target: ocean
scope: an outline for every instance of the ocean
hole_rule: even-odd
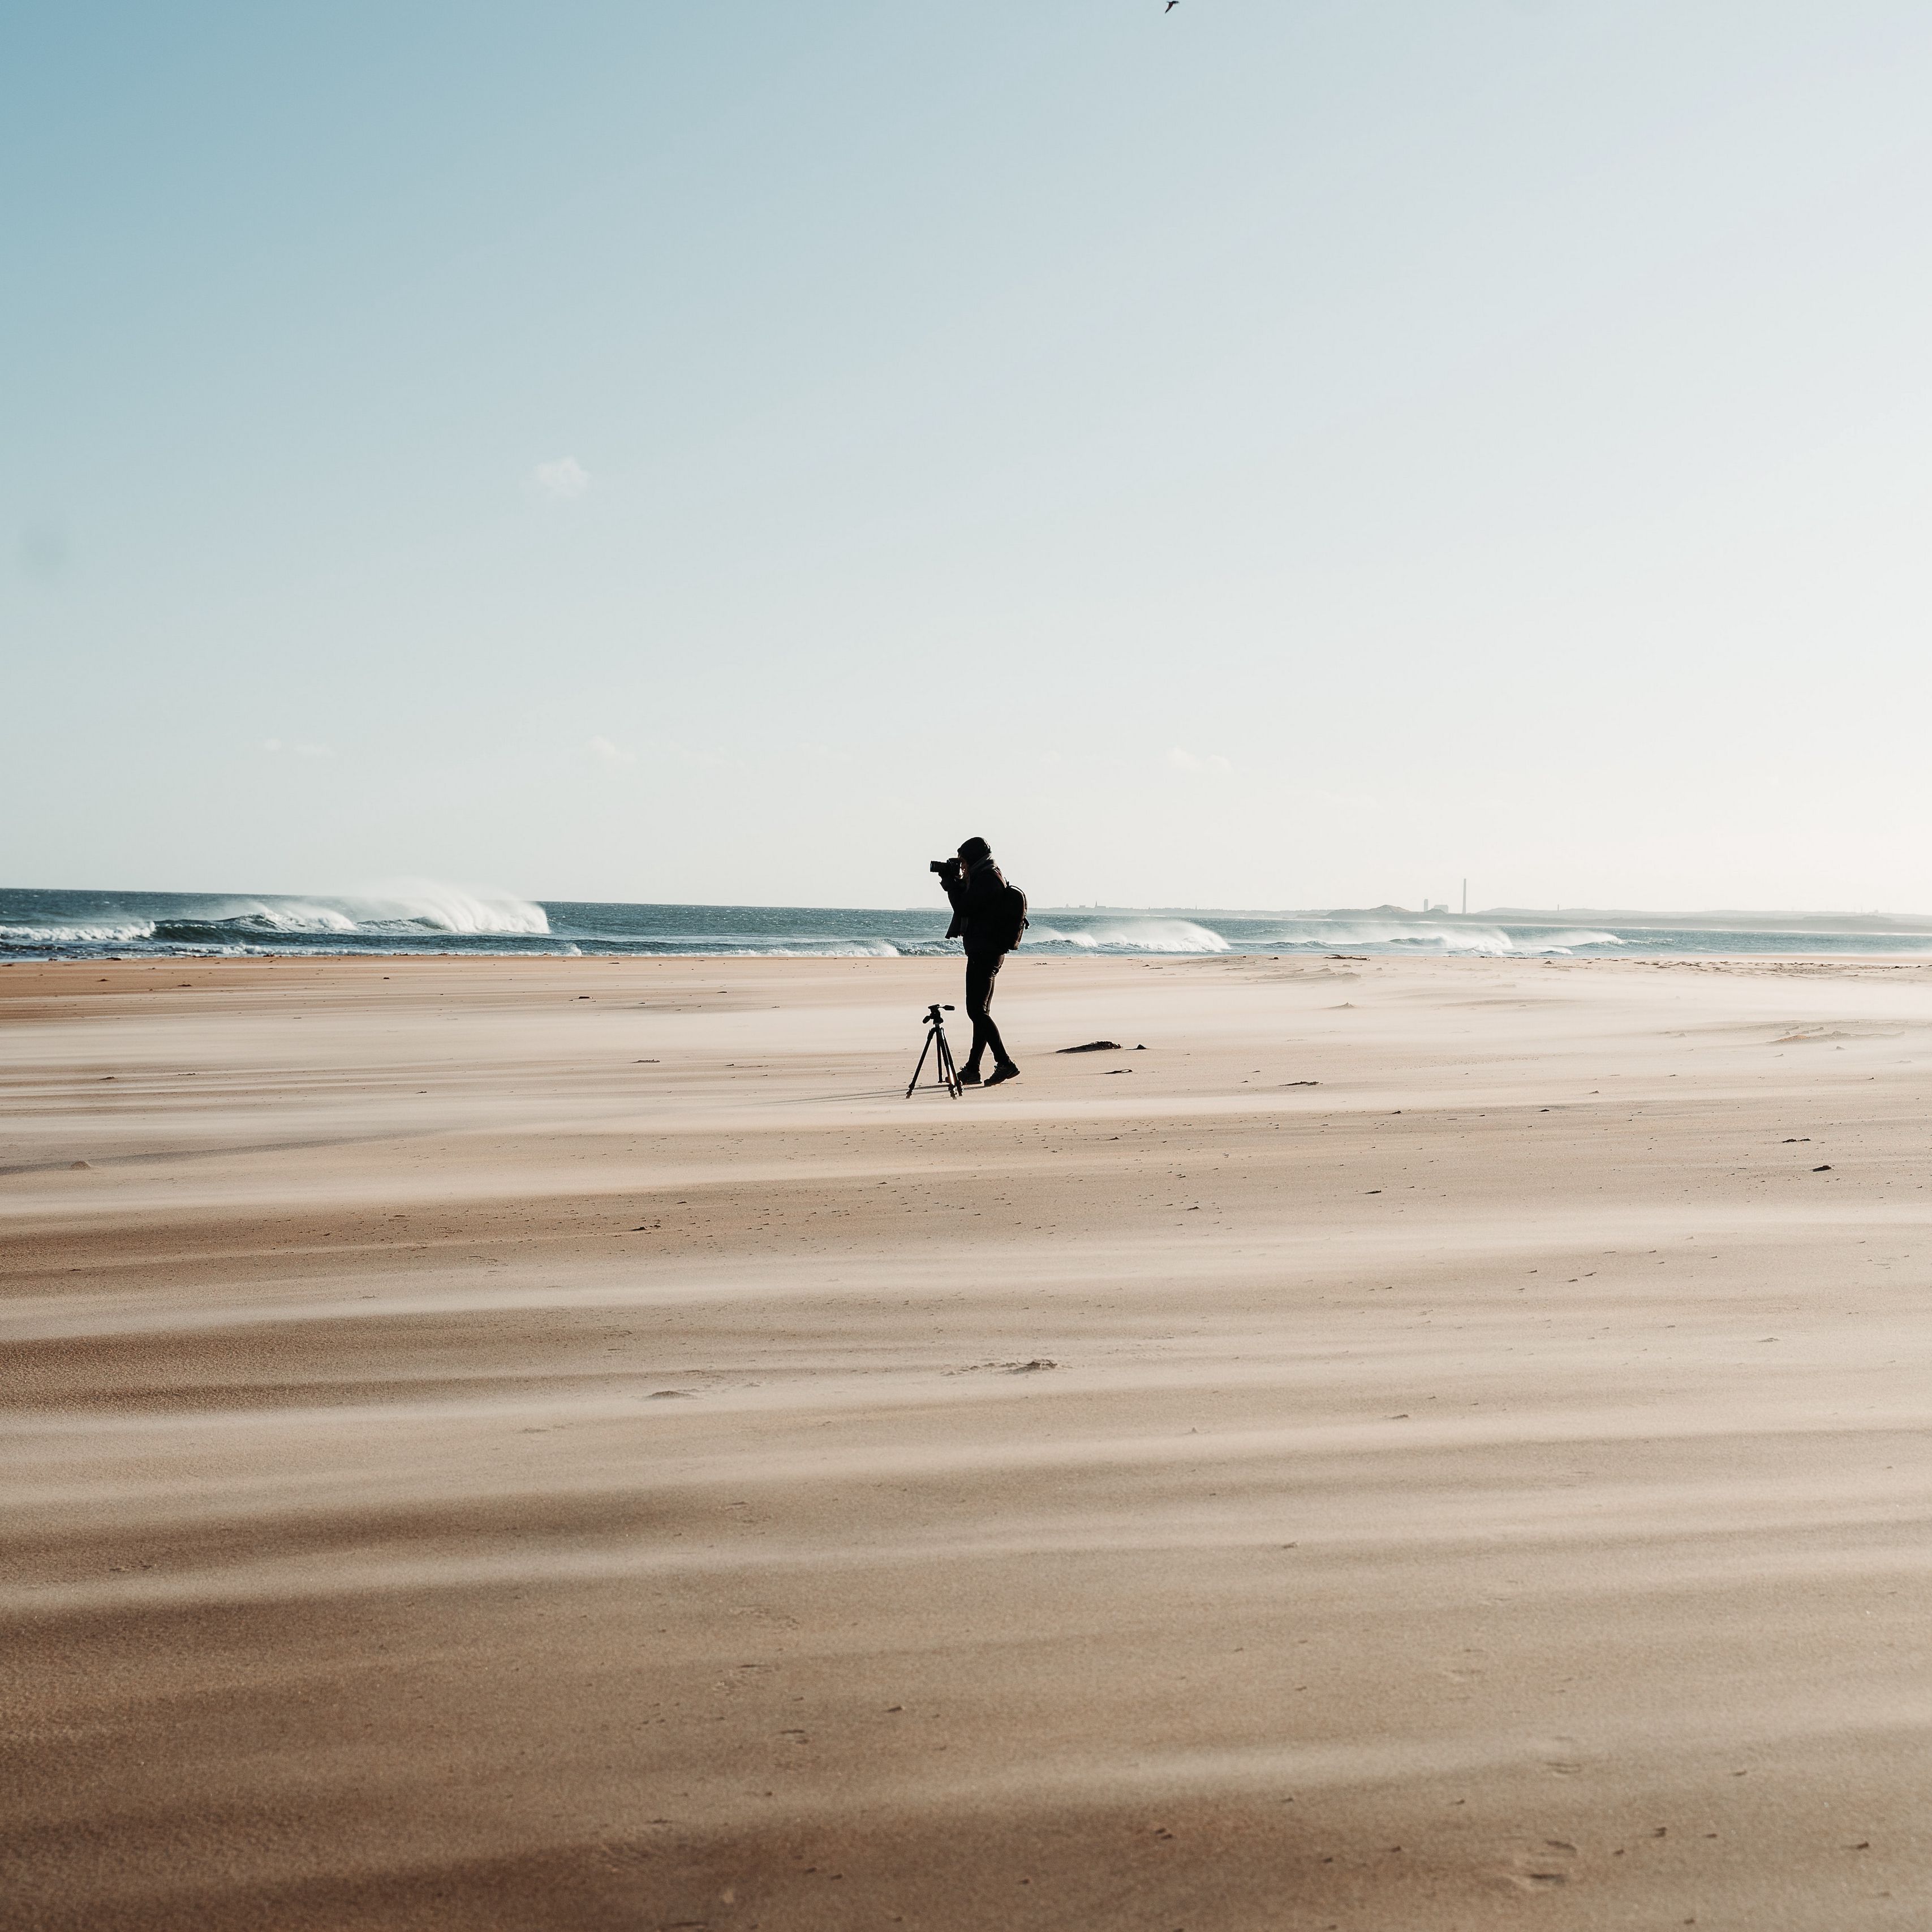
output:
[[[511,954],[724,956],[918,956],[947,952],[945,906],[896,910],[522,901],[424,883],[362,896],[314,896],[0,889],[0,960],[332,954]],[[1354,952],[1411,956],[1568,957],[1761,954],[1822,956],[1876,954],[1932,958],[1932,920],[1850,914],[1582,913],[1510,908],[1459,915],[1384,908],[1285,911],[1036,908],[1024,944],[1027,953],[1064,956]]]

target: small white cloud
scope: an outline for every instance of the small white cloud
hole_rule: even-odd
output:
[[[532,474],[530,481],[538,491],[558,500],[573,500],[586,493],[592,478],[574,456],[567,456],[555,460],[537,464]]]
[[[745,769],[742,761],[700,747],[695,748],[672,742],[667,744],[668,752],[682,764],[694,769],[712,770],[741,770]]]
[[[1234,769],[1232,761],[1216,754],[1201,757],[1185,748],[1175,746],[1165,754],[1165,762],[1173,770],[1185,772],[1206,771],[1218,774],[1231,773]]]
[[[628,765],[634,762],[634,754],[624,750],[608,738],[600,734],[594,736],[588,740],[586,748],[592,757],[605,764],[614,766]]]
[[[284,748],[282,740],[272,736],[262,741],[261,748],[268,752],[280,752]]]

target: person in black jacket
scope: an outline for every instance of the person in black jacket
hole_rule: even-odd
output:
[[[986,1050],[990,1046],[996,1064],[982,1084],[990,1086],[1018,1076],[1019,1069],[1008,1054],[988,1010],[997,974],[1015,938],[1005,884],[985,838],[970,838],[958,848],[956,859],[946,862],[938,876],[954,910],[946,938],[962,940],[967,958],[965,1010],[974,1025],[970,1057],[958,1073],[962,1084],[982,1084],[981,1062]]]

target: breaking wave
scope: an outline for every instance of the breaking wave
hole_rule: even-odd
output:
[[[244,901],[216,902],[196,917],[157,921],[156,936],[206,931],[236,935],[292,934],[353,933],[358,924],[351,915],[329,906],[304,901]]]
[[[335,905],[346,909],[362,927],[389,928],[399,925],[452,934],[538,935],[551,930],[547,912],[536,903],[500,896],[481,896],[431,881],[401,881],[368,898],[347,898],[334,901]]]
[[[1577,946],[1600,945],[1624,946],[1631,942],[1615,934],[1592,931],[1560,931],[1537,935],[1541,944],[1552,947],[1574,948]]]
[[[1218,932],[1189,920],[1129,919],[1096,922],[1076,926],[1056,926],[1036,921],[1030,925],[1024,944],[1030,948],[1054,944],[1068,945],[1084,951],[1177,953],[1220,953],[1232,950],[1231,942]]]
[[[515,898],[478,894],[431,882],[412,881],[362,896],[315,897],[185,895],[125,896],[147,901],[139,908],[97,905],[68,914],[62,902],[112,900],[112,894],[0,893],[0,910],[15,915],[0,922],[0,952],[63,955],[127,947],[140,954],[250,956],[287,950],[367,950],[458,938],[542,939],[550,933],[548,916],[542,907]],[[49,916],[20,917],[19,911],[29,910]]]
[[[645,956],[806,958],[888,958],[923,956],[930,953],[958,953],[957,946],[896,944],[886,940],[796,938],[788,942],[730,944],[700,935],[683,935],[674,938],[612,941],[612,949]]]
[[[99,922],[57,922],[40,925],[0,923],[0,947],[22,947],[118,943],[151,938],[154,931],[153,922],[145,920]]]
[[[1513,932],[1499,926],[1353,919],[1334,920],[1307,920],[1283,922],[1274,929],[1280,950],[1334,950],[1354,946],[1400,954],[1502,956],[1570,952],[1579,946],[1601,945],[1620,946],[1628,943],[1612,933],[1582,930],[1520,928]]]

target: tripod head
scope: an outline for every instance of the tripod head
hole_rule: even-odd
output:
[[[929,1028],[944,1024],[940,1017],[942,1012],[956,1010],[952,1005],[935,1003],[929,1006],[926,1013],[924,1023]]]

